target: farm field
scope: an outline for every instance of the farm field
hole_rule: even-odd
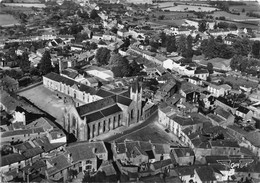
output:
[[[179,19],[189,17],[195,17],[197,16],[193,14],[195,13],[187,12],[167,12],[161,11],[157,11],[153,13],[154,15],[158,17],[159,16],[164,15],[165,17],[165,19]]]
[[[227,19],[233,19],[231,20],[236,19],[240,20],[245,19],[255,19],[254,17],[250,17],[246,16],[246,13],[240,13],[240,15],[237,15],[233,14],[223,11],[217,11],[212,14],[209,15],[212,15],[214,17],[218,17],[223,16]]]
[[[34,3],[36,4],[32,3],[2,3],[7,6],[22,7],[30,7],[45,8],[46,7],[45,4],[38,4]]]
[[[15,19],[12,15],[6,14],[0,14],[0,26],[5,26],[15,24],[19,24],[18,20]]]
[[[197,6],[187,5],[176,5],[178,6],[169,7],[165,7],[167,8],[162,7],[163,10],[178,11],[183,11],[181,12],[189,11],[204,12],[209,12],[216,11],[219,9],[212,7]]]
[[[260,3],[254,2],[246,2],[247,5],[245,6],[230,6],[229,9],[230,11],[234,10],[240,12],[242,12],[243,9],[245,9],[245,12],[253,12],[258,13],[256,12],[260,13]]]
[[[180,26],[186,21],[182,19],[177,19],[179,20],[157,20],[149,22],[148,23],[154,24],[158,24],[170,26]]]

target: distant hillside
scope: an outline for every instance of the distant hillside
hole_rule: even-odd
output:
[[[30,3],[28,4],[35,3],[45,3],[45,0],[2,0],[2,3],[23,3],[27,4]]]

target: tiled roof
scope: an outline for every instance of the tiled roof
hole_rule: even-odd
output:
[[[29,124],[26,125],[25,128],[28,129],[39,127],[43,127],[44,130],[50,130],[56,127],[56,125],[50,120],[46,118],[42,117],[40,118],[39,118],[35,120]]]
[[[1,166],[11,165],[11,164],[22,161],[23,160],[25,160],[25,157],[22,155],[18,153],[14,153],[12,154],[11,154],[4,156],[1,157]]]
[[[189,155],[190,156],[195,156],[195,155],[192,149],[190,148],[177,148],[179,149],[174,149],[174,150],[178,157],[187,157],[188,153]]]
[[[103,89],[99,89],[96,94],[96,95],[101,97],[104,98],[109,97],[114,95],[114,93],[108,91]]]
[[[153,145],[155,149],[154,148],[155,154],[169,154],[170,152],[170,147],[168,145],[164,144],[153,144]]]
[[[190,79],[197,81],[201,81],[201,79],[195,76],[191,76],[193,77],[190,77]]]
[[[216,114],[224,118],[224,119],[228,119],[228,117],[232,114],[220,107],[217,107],[215,111]]]
[[[4,91],[1,91],[0,103],[6,107],[7,111],[13,111],[17,110],[17,107],[26,111],[29,113],[40,114],[44,114],[35,107],[30,104],[24,100],[23,99],[19,99],[19,100],[12,96],[10,94],[3,90]]]
[[[159,89],[165,92],[170,92],[170,90],[174,87],[176,83],[170,82],[165,84]]]
[[[93,95],[97,94],[96,93],[96,90],[93,88],[89,86],[83,84],[79,84],[79,89],[80,91],[84,91],[85,93],[89,93]]]
[[[66,168],[71,166],[72,165],[68,160],[67,155],[65,152],[64,154],[58,155],[51,158],[47,160],[52,166],[52,167],[47,169],[47,172],[49,176],[53,175],[61,171]]]
[[[28,149],[22,152],[22,155],[27,158],[27,159],[32,158],[44,152],[40,147],[36,147],[34,148]]]
[[[238,106],[240,107],[236,110],[244,114],[247,114],[250,110],[242,106]]]
[[[100,112],[105,116],[109,116],[109,115],[117,113],[122,111],[120,107],[118,105],[114,105],[112,106],[104,109]]]
[[[133,101],[129,98],[125,97],[121,95],[117,95],[116,97],[117,101],[117,103],[127,106],[129,106],[132,102]]]
[[[151,164],[154,166],[155,170],[157,170],[163,168],[167,166],[167,167],[172,164],[172,160],[170,159],[165,159],[167,160],[158,161],[154,163]]]
[[[116,147],[117,154],[121,154],[126,153],[126,148],[124,143],[118,143],[117,142]]]
[[[1,138],[14,136],[19,135],[30,134],[44,132],[44,129],[41,127],[38,128],[30,129],[16,130],[8,131],[1,133]]]
[[[112,95],[110,96],[97,101],[90,103],[77,107],[77,110],[80,116],[82,117],[88,114],[93,113],[97,111],[101,110],[104,108],[108,108],[108,106],[110,106],[110,108],[106,110],[102,111],[102,115],[107,116],[109,112],[109,115],[112,114],[113,110],[114,112],[118,112],[121,111],[119,107],[114,105],[117,104],[117,103],[128,106],[132,103],[132,100],[128,98],[121,95]],[[104,90],[101,92],[103,93],[106,91]],[[112,106],[114,107],[111,108],[111,106]],[[98,115],[98,113],[95,114]]]
[[[257,147],[260,147],[260,132],[258,131],[254,132],[252,132],[248,133],[245,137],[248,141],[250,141],[251,144]]]
[[[199,69],[201,70],[195,70],[195,74],[208,74],[209,73],[208,70],[204,69]]]
[[[75,84],[75,81],[71,79],[67,78],[55,73],[51,72],[44,76],[45,77],[49,79],[54,80],[54,81],[63,83],[67,85],[72,86]]]
[[[178,174],[182,176],[188,175],[191,176],[189,175],[194,175],[194,173],[195,167],[193,166],[180,166],[182,167],[177,167],[176,166],[175,171],[179,173]]]
[[[207,119],[201,115],[196,113],[191,113],[191,115],[190,113],[191,117],[187,117],[176,115],[171,116],[170,118],[176,122],[177,123],[183,126],[187,126],[192,125],[203,123],[207,121]]]
[[[44,76],[45,77],[54,81],[59,82],[60,82],[69,86],[71,86],[76,85],[80,91],[84,91],[85,93],[89,93],[93,95],[96,94],[96,90],[93,88],[83,84],[77,82],[73,80],[66,77],[64,77],[58,74],[52,72]]]
[[[92,112],[98,111],[103,108],[107,106],[115,105],[116,103],[116,96],[113,96],[105,98],[101,100],[100,100],[90,103],[77,107],[77,110],[79,114],[81,117]]]
[[[211,113],[207,115],[208,117],[218,123],[220,123],[224,121],[223,119],[218,116]]]
[[[127,148],[126,154],[128,158],[135,157],[141,155],[142,155],[142,154],[147,156],[147,154],[146,153],[142,151],[142,153],[140,147],[137,141],[131,142],[133,141],[127,141],[126,143],[125,141],[126,150]]]
[[[104,117],[100,111],[98,111],[93,113],[92,113],[85,116],[83,117],[86,117],[87,121],[87,123],[88,123],[102,119]]]
[[[237,167],[236,172],[240,172],[253,173],[258,173],[259,175],[260,171],[260,162],[258,161],[256,162],[254,162],[250,164],[249,165],[242,168],[238,168]]]
[[[101,169],[105,172],[106,176],[116,175],[117,173],[112,163],[110,163],[106,165],[101,165]]]
[[[38,138],[34,140],[33,139],[33,143],[37,146],[41,147],[44,151],[44,152],[48,152],[52,150],[57,149],[57,148],[62,146],[63,145],[65,144],[63,143],[50,143],[49,139],[46,137],[41,137],[43,138]]]
[[[223,97],[219,96],[217,99],[218,101],[232,108],[234,108],[238,107],[237,104],[234,104],[234,106],[232,101],[229,101]]]
[[[236,141],[226,140],[214,140],[216,141],[211,141],[211,146],[214,147],[239,147],[238,143]]]
[[[199,177],[202,182],[207,181],[215,181],[216,179],[215,174],[214,176],[214,172],[212,168],[208,166],[204,166],[196,168],[196,171]]]
[[[231,159],[227,156],[205,156],[205,159],[208,164],[220,164],[216,161],[219,160],[226,160]]]
[[[248,134],[248,132],[238,126],[234,124],[235,125],[229,125],[227,128],[230,130],[235,131],[235,132],[240,134],[244,136]]]
[[[75,79],[78,75],[78,73],[76,72],[72,72],[68,70],[63,70],[62,73],[63,74],[69,77],[70,78]]]
[[[67,151],[72,155],[72,159],[74,163],[85,160],[87,160],[91,159],[96,158],[96,155],[103,153],[107,153],[106,146],[105,148],[104,142],[88,142],[84,141],[86,142],[79,142],[71,144],[69,144],[66,148]]]

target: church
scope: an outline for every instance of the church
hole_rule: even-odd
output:
[[[137,79],[129,88],[129,95],[119,94],[115,94],[109,91],[101,89],[96,90],[96,89],[80,84],[75,81],[70,79],[54,73],[51,73],[43,77],[43,82],[44,86],[52,90],[68,95],[74,102],[69,103],[64,110],[63,127],[68,133],[74,134],[78,141],[89,140],[100,135],[108,132],[121,126],[129,126],[136,123],[140,121],[142,117],[142,88],[140,83]],[[75,102],[80,100],[80,103]]]

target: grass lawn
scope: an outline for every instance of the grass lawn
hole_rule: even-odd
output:
[[[151,140],[151,142],[156,143],[167,143],[176,144],[172,142],[172,140],[174,141],[178,139],[173,139],[172,135],[170,135],[164,131],[164,129],[157,124],[156,124],[157,122],[154,123],[152,123],[140,130],[132,133],[128,135],[118,139],[115,141],[121,142],[125,140],[125,139],[137,141],[147,141]]]

